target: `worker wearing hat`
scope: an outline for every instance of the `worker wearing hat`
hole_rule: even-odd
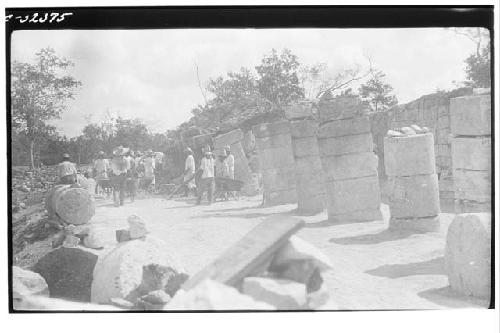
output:
[[[110,170],[110,165],[109,160],[105,158],[105,154],[104,151],[100,151],[97,158],[94,162],[93,167],[93,173],[97,183],[96,192],[100,190],[104,191],[108,186],[109,180],[108,173]]]
[[[144,175],[142,181],[142,188],[143,188],[148,191],[152,191],[154,187],[155,183],[155,167],[156,169],[154,154],[152,150],[153,149],[148,149],[145,154],[146,155],[143,159]]]
[[[209,205],[213,202],[214,190],[215,190],[214,171],[215,163],[212,152],[208,149],[204,149],[204,157],[201,159],[200,164],[199,172],[201,173],[200,186],[198,194],[197,204],[201,204],[202,197],[205,191],[207,192],[207,197]]]
[[[64,153],[62,157],[62,162],[58,165],[57,169],[57,173],[59,177],[59,183],[62,184],[75,184],[77,181],[77,170],[75,165],[70,160],[70,155],[66,153]]]
[[[113,158],[111,162],[111,173],[110,178],[113,189],[113,196],[115,208],[124,204],[125,188],[127,177],[127,162],[125,158],[125,154],[127,153],[127,149],[120,146],[113,150]]]
[[[185,166],[183,178],[183,182],[185,183],[185,196],[187,197],[191,191],[195,192],[196,190],[195,174],[196,172],[195,162],[192,149],[190,147],[186,147],[184,151],[187,156],[186,157],[185,162]]]

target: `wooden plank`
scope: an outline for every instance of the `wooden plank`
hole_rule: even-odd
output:
[[[218,258],[187,281],[181,288],[187,290],[191,289],[201,282],[206,279],[211,279],[228,285],[235,286],[245,277],[250,274],[261,265],[266,262],[273,253],[285,244],[289,237],[298,231],[304,224],[303,220],[294,217],[286,216],[272,215],[254,228],[239,241],[227,250]]]

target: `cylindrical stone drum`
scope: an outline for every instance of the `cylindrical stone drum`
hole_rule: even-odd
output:
[[[288,121],[280,121],[280,122],[261,124],[253,127],[253,132],[256,138],[256,146],[258,151],[262,174],[262,178],[264,190],[264,205],[277,205],[297,202],[297,197],[295,175],[295,162],[292,149],[292,141],[290,131],[290,126]]]
[[[391,215],[390,224],[390,229],[402,229],[423,232],[438,231],[440,226],[439,221],[440,207],[438,178],[435,170],[434,139],[432,133],[418,133],[384,138],[384,148],[385,168],[388,175],[389,205]]]
[[[320,212],[324,209],[325,197],[324,178],[316,135],[318,124],[312,120],[296,120],[290,122],[292,140],[292,144],[295,161],[295,173],[297,185],[298,212],[302,214],[315,214]]]
[[[378,177],[378,158],[374,153],[370,122],[367,116],[356,116],[361,112],[355,108],[362,106],[354,99],[346,99],[342,101],[331,101],[328,105],[334,109],[330,110],[323,105],[323,117],[325,121],[319,126],[318,135],[318,145],[326,181],[327,203],[328,216],[331,222],[382,220],[380,208],[381,201]]]
[[[87,223],[95,213],[95,203],[93,198],[86,189],[79,187],[75,187],[72,185],[57,185],[49,191],[46,198],[45,204],[49,217],[53,218],[57,217],[69,224],[79,225]]]

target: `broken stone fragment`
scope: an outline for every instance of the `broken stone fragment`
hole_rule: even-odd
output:
[[[243,280],[243,285],[242,287],[243,293],[253,298],[254,300],[273,305],[279,310],[296,310],[305,308],[307,301],[306,285],[298,282],[288,280],[258,277],[248,277]]]
[[[104,247],[106,242],[106,230],[103,228],[90,228],[87,235],[85,237],[83,243],[85,247],[96,249],[100,249]]]
[[[404,135],[401,132],[393,130],[388,130],[387,135],[389,137],[400,136]]]
[[[297,260],[311,260],[317,268],[321,271],[327,270],[332,268],[332,265],[329,259],[324,253],[314,246],[296,236],[291,236],[289,240],[285,246],[278,250],[274,258],[272,265],[276,267],[282,266]]]
[[[64,247],[69,248],[73,248],[78,246],[80,242],[80,238],[72,235],[67,235],[62,245]]]
[[[171,299],[171,298],[165,291],[161,290],[154,290],[156,291],[152,291],[145,295],[140,298],[142,300],[149,303],[154,304],[160,304],[164,305],[168,303]]]
[[[308,293],[307,298],[308,309],[314,309],[312,310],[318,309],[327,305],[330,300],[330,297],[328,292],[326,288],[324,287],[323,287],[313,292]],[[331,310],[335,310],[338,308],[334,307],[336,308],[329,309]]]
[[[421,127],[415,124],[414,124],[410,126],[412,127],[411,128],[417,133],[421,133],[423,132]]]
[[[116,235],[116,240],[118,243],[125,242],[131,240],[130,233],[131,232],[127,229],[121,229],[115,231]]]
[[[109,301],[110,304],[119,308],[124,309],[131,309],[135,306],[134,305],[133,303],[121,298],[111,298]]]
[[[144,237],[147,235],[148,231],[147,231],[145,222],[138,216],[136,215],[130,215],[127,220],[129,225],[130,237],[131,239],[135,239]]]
[[[181,289],[175,296],[162,310],[251,310],[275,310],[276,308],[272,305],[254,300],[252,297],[242,294],[236,289],[212,280],[207,279],[200,283],[195,287],[187,291]]]
[[[415,135],[416,133],[416,131],[411,127],[402,127],[401,130],[404,134],[409,135]]]
[[[30,296],[49,296],[49,291],[48,286],[46,282],[43,277],[39,274],[28,270],[25,270],[16,266],[12,266],[12,284],[13,298],[15,302],[19,301],[25,297]]]

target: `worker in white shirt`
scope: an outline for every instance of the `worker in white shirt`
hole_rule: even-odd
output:
[[[210,151],[206,150],[202,159],[201,159],[199,171],[201,174],[200,184],[198,194],[197,205],[201,204],[202,197],[205,191],[207,192],[207,197],[209,205],[213,202],[213,198],[215,186],[214,177],[214,170],[215,162],[212,154]]]
[[[62,184],[75,184],[77,181],[77,171],[76,167],[74,163],[70,162],[70,158],[69,154],[65,153],[66,154],[63,154],[62,162],[58,165],[57,169],[57,173],[59,177],[59,183]]]
[[[125,156],[128,150],[121,146],[116,148],[113,152],[114,156],[111,162],[111,173],[110,177],[111,183],[113,187],[113,195],[114,203],[115,207],[124,205],[124,194],[127,177],[127,162]]]
[[[195,161],[193,156],[193,152],[191,148],[187,147],[185,150],[185,152],[187,156],[185,162],[185,168],[183,176],[183,182],[185,182],[185,196],[187,197],[191,191],[196,192],[196,185],[195,174],[196,170],[195,165]]]
[[[150,149],[146,151],[146,156],[143,160],[144,171],[143,184],[143,188],[147,190],[147,191],[151,191],[155,184],[155,162],[154,155],[153,151]]]
[[[104,192],[109,186],[109,178],[108,173],[110,170],[110,165],[109,160],[105,158],[105,154],[102,150],[98,154],[98,158],[94,161],[93,170],[94,177],[97,183],[96,190],[96,194],[101,190]]]

